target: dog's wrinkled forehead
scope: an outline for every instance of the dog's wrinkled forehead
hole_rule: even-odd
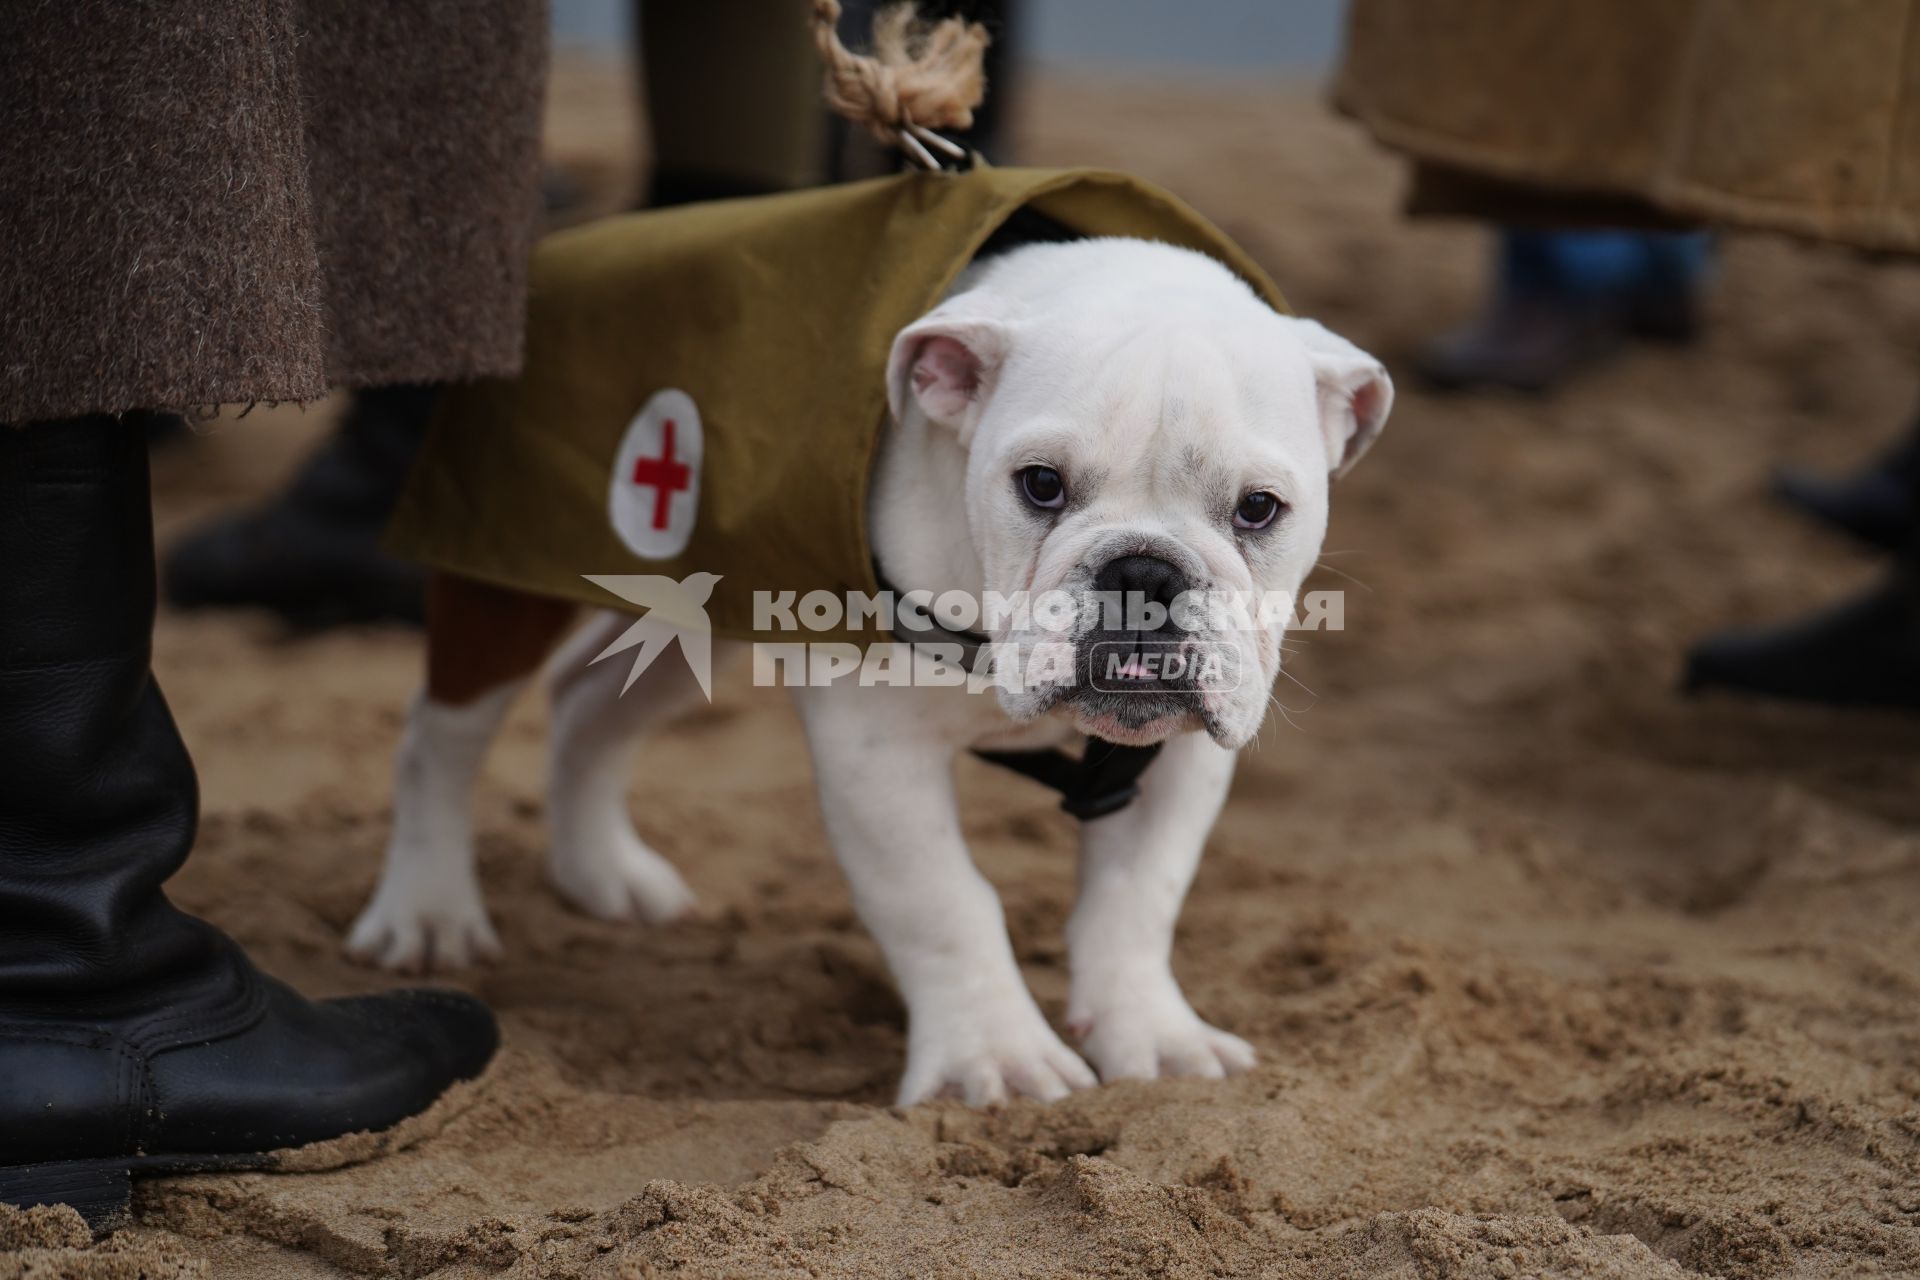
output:
[[[1162,492],[1190,489],[1213,492],[1251,482],[1287,488],[1292,501],[1326,474],[1312,369],[1305,349],[1282,321],[1249,305],[1243,308],[1191,306],[1127,315],[1074,315],[1031,331],[1011,351],[991,416],[997,449],[1024,450],[1078,464],[1082,489],[1094,478],[1085,468],[1099,468],[1109,490],[1145,485]]]
[[[1119,489],[1171,485],[1268,491],[1323,518],[1328,480],[1350,468],[1378,434],[1392,402],[1392,383],[1377,360],[1311,321],[1281,315],[1217,260],[1169,245],[1113,239],[1029,246],[968,269],[945,302],[897,336],[888,365],[888,395],[897,420],[916,408],[931,424],[949,429],[972,457],[970,486],[992,481],[988,473],[1025,453],[1032,464],[1075,466],[1065,491],[1088,498],[1087,469],[1120,478]]]

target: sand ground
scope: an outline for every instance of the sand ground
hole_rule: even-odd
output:
[[[795,721],[776,690],[732,690],[646,751],[633,796],[638,822],[702,895],[700,918],[661,930],[604,926],[565,911],[541,884],[540,708],[516,713],[478,803],[482,863],[508,959],[455,979],[500,1011],[507,1045],[495,1075],[438,1134],[380,1162],[322,1174],[202,1177],[146,1186],[135,1227],[88,1248],[53,1214],[0,1220],[0,1273],[47,1275],[821,1276],[1770,1277],[1920,1273],[1920,723],[1679,699],[1672,690],[1683,645],[1704,628],[1801,610],[1872,578],[1873,566],[1768,505],[1762,480],[1769,461],[1850,462],[1895,433],[1920,390],[1917,271],[1769,240],[1728,243],[1707,336],[1695,352],[1640,352],[1555,399],[1432,397],[1410,382],[1381,447],[1338,492],[1323,586],[1348,588],[1347,631],[1309,636],[1277,717],[1248,756],[1181,925],[1177,969],[1202,1014],[1254,1041],[1263,1065],[1239,1080],[1103,1087],[1054,1106],[889,1108],[903,1050],[903,1014],[830,862]],[[267,968],[316,994],[376,990],[388,980],[344,961],[338,941],[373,884],[390,808],[389,756],[419,663],[415,636],[377,631],[291,639],[252,619],[162,617],[155,664],[203,771],[205,830],[176,897],[233,931]],[[1303,90],[1173,88],[1047,79],[1034,86],[1024,152],[1031,161],[1121,165],[1175,188],[1243,240],[1305,310],[1393,359],[1472,303],[1484,244],[1470,229],[1406,227],[1394,214],[1401,173]],[[1044,1008],[1061,1014],[1074,830],[1038,788],[963,764],[966,826]],[[157,461],[162,533],[262,489],[329,416],[325,408],[259,411]],[[555,128],[559,153],[609,188],[627,179],[617,76],[567,80]]]

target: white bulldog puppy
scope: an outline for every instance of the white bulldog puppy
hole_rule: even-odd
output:
[[[1023,246],[968,268],[940,306],[896,336],[887,377],[891,416],[870,490],[870,531],[882,577],[895,590],[1068,601],[1067,622],[989,613],[989,638],[1041,674],[976,691],[958,684],[866,685],[850,680],[793,689],[813,758],[825,823],[861,917],[882,948],[908,1009],[908,1053],[900,1103],[950,1094],[980,1105],[1018,1095],[1051,1100],[1101,1079],[1227,1075],[1253,1065],[1252,1047],[1195,1015],[1170,969],[1175,919],[1230,783],[1236,752],[1258,733],[1279,667],[1287,612],[1181,608],[1190,601],[1293,599],[1317,559],[1327,523],[1329,480],[1350,468],[1382,430],[1394,391],[1380,363],[1314,322],[1279,315],[1224,266],[1195,252],[1137,240],[1097,239]],[[995,892],[974,867],[961,833],[951,772],[957,752],[1052,744],[1082,735],[1128,746],[1162,744],[1128,806],[1082,823],[1079,896],[1068,924],[1071,1049],[1044,1018],[1021,977]],[[625,800],[637,738],[699,693],[684,662],[653,662],[622,697],[625,664],[588,662],[634,619],[614,613],[597,618],[554,656],[550,876],[569,901],[604,918],[672,919],[692,901],[678,873],[633,830]],[[417,701],[401,752],[394,833],[382,882],[349,938],[354,953],[395,969],[461,963],[499,951],[474,874],[468,797],[486,747],[520,684],[516,678],[458,705]],[[1225,659],[1173,668],[1144,659],[1158,649]]]

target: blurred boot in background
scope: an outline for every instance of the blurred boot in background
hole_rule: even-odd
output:
[[[178,608],[247,607],[268,610],[300,630],[383,621],[418,623],[423,619],[424,571],[385,553],[380,544],[387,522],[424,433],[438,392],[432,386],[398,386],[357,391],[335,430],[302,464],[285,489],[260,505],[211,519],[176,541],[163,562],[166,598]]]
[[[1910,527],[1885,578],[1866,593],[1794,621],[1761,628],[1721,632],[1698,643],[1688,655],[1683,687],[1690,693],[1717,689],[1754,696],[1849,707],[1920,711],[1920,534]],[[1909,480],[1904,500],[1910,510],[1920,503],[1920,477]]]
[[[1920,711],[1920,558],[1906,553],[1885,581],[1862,595],[1799,620],[1766,628],[1718,633],[1697,644],[1688,657],[1683,687],[1688,694],[1719,690],[1765,698],[1848,707]]]
[[[1909,544],[1920,529],[1920,448],[1920,412],[1903,437],[1878,456],[1853,472],[1833,477],[1797,468],[1784,468],[1775,476],[1775,491],[1780,498],[1816,519],[1872,548],[1894,552]]]
[[[1700,288],[1711,259],[1711,237],[1699,232],[1545,231],[1510,229],[1502,233],[1492,296],[1482,314],[1462,329],[1439,340],[1420,357],[1418,369],[1432,383],[1445,389],[1490,385],[1532,392],[1550,391],[1575,372],[1610,356],[1631,340],[1685,343],[1698,333]]]

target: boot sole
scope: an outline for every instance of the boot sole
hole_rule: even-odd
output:
[[[78,1211],[96,1234],[112,1230],[131,1219],[131,1181],[133,1177],[270,1169],[276,1162],[269,1153],[227,1155],[135,1156],[85,1160],[48,1162],[34,1165],[0,1167],[0,1203],[24,1209],[42,1205],[66,1205]]]

